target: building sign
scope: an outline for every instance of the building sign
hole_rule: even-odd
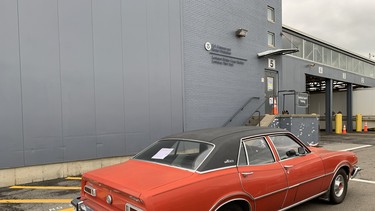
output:
[[[268,62],[268,68],[272,69],[276,69],[276,60],[274,59],[270,59],[269,57]]]
[[[269,97],[269,105],[273,105],[274,103],[274,98],[273,97]]]
[[[232,50],[233,49],[222,46],[216,44],[212,44],[209,42],[205,42],[204,46],[207,52],[208,50],[211,57],[211,63],[213,64],[222,65],[230,67],[232,67],[236,65],[244,65],[244,63],[248,60],[246,59],[232,56]]]
[[[205,44],[205,48],[208,52],[209,51],[212,49],[212,46],[210,42],[206,42]]]
[[[273,79],[275,79],[271,77],[267,77],[267,91],[273,91],[274,87],[274,82]]]
[[[305,108],[309,107],[308,106],[308,94],[306,93],[297,93],[296,98],[297,98],[297,102],[296,102],[298,107]]]
[[[318,67],[318,72],[319,74],[323,74],[324,72],[323,67]]]

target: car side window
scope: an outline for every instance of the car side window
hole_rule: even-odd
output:
[[[244,147],[247,153],[248,165],[258,165],[271,163],[275,162],[275,160],[273,156],[270,148],[266,141],[262,138],[257,138],[253,139],[244,141]]]
[[[272,141],[279,155],[281,161],[282,160],[287,159],[292,157],[297,156],[301,154],[305,154],[306,152],[303,146],[302,146],[293,139],[290,137],[285,135],[282,135],[278,136],[270,136],[270,138]]]

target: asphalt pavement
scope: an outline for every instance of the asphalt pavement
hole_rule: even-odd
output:
[[[324,132],[321,132],[319,136],[320,137],[320,141],[319,141],[321,146],[329,145],[334,143],[349,144],[360,144],[367,145],[365,144],[371,145],[375,145],[375,131],[370,131],[365,133],[363,132],[353,132],[345,134],[338,134],[334,133],[328,134]]]
[[[79,195],[81,179],[80,177],[69,177],[67,178],[58,179],[52,180],[32,183],[14,186],[2,188],[0,188],[0,211],[22,211],[26,210],[35,211],[74,211],[70,203],[71,200]]]

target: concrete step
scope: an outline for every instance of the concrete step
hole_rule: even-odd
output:
[[[262,119],[260,123],[260,127],[269,127],[269,126],[274,120],[276,116],[277,115],[272,115],[266,114],[263,119]]]

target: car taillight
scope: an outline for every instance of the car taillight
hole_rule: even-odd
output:
[[[143,211],[143,210],[131,204],[127,203],[125,206],[125,211]]]
[[[84,192],[85,192],[94,197],[96,197],[96,189],[89,185],[85,185],[84,188]]]

